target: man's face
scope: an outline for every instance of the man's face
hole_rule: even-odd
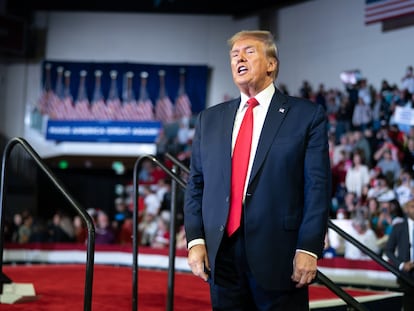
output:
[[[231,50],[230,54],[232,74],[235,84],[240,88],[252,88],[260,91],[270,83],[273,79],[270,73],[276,70],[276,60],[266,56],[265,48],[263,43],[257,40],[250,38],[243,38],[237,41],[236,41]]]
[[[408,217],[412,219],[413,221],[414,219],[414,200],[410,201],[405,205],[405,212],[407,216]]]

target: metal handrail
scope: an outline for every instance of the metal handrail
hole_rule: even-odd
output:
[[[346,240],[350,242],[354,245],[387,270],[389,271],[399,278],[405,281],[409,286],[414,287],[414,279],[410,278],[410,277],[403,273],[393,265],[386,261],[381,257],[373,251],[367,247],[359,241],[334,224],[332,220],[328,220],[328,227],[333,230]]]
[[[175,157],[169,153],[166,153],[165,156],[175,164],[173,165],[176,165],[183,171],[188,174],[190,173],[189,167],[188,169],[182,162],[181,162]]]
[[[2,159],[2,166],[0,188],[0,201],[1,203],[0,210],[0,273],[4,279],[6,278],[3,273],[3,233],[4,229],[3,222],[5,202],[4,195],[6,187],[6,175],[8,159],[13,148],[14,147],[19,144],[27,152],[58,190],[68,201],[81,217],[87,225],[88,236],[87,243],[86,273],[84,295],[84,311],[91,311],[92,295],[93,269],[94,263],[95,231],[94,225],[91,217],[68,192],[63,185],[48,167],[44,163],[41,158],[25,139],[19,137],[15,137],[10,140],[5,147]]]
[[[321,283],[325,285],[328,289],[339,297],[350,306],[355,309],[350,310],[367,311],[369,310],[362,304],[358,302],[355,298],[350,295],[326,276],[319,270],[318,269],[316,279]]]

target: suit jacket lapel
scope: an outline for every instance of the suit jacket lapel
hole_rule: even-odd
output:
[[[266,157],[266,155],[280,127],[288,112],[289,108],[287,101],[287,97],[280,92],[276,89],[270,104],[265,120],[260,137],[249,181],[250,182],[254,179]]]
[[[230,189],[230,181],[229,176],[231,176],[231,166],[232,138],[233,126],[236,113],[240,103],[240,97],[239,97],[223,105],[223,110],[220,117],[222,122],[217,123],[222,125],[222,132],[223,134],[220,145],[220,150],[223,154],[222,170],[224,185],[226,188]]]

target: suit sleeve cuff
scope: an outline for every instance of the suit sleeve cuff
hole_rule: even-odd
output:
[[[300,249],[297,249],[296,252],[302,252],[312,256],[316,258],[317,260],[318,258],[318,257],[315,253]]]
[[[195,239],[190,241],[188,244],[188,245],[187,249],[190,250],[193,246],[198,245],[205,245],[205,240],[201,238],[197,239]]]

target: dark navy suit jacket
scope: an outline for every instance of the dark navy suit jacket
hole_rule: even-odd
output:
[[[326,113],[322,106],[307,100],[287,96],[276,90],[271,102],[262,130],[248,185],[244,207],[244,219],[245,245],[248,263],[255,278],[263,288],[280,290],[293,288],[294,284],[291,280],[293,259],[296,249],[302,249],[322,256],[330,203],[331,174],[328,147]],[[225,230],[229,209],[231,165],[231,147],[233,124],[240,101],[239,98],[209,108],[200,113],[197,119],[190,166],[191,172],[186,190],[184,223],[188,241],[199,238],[205,239],[213,281],[214,277],[215,258]]]

